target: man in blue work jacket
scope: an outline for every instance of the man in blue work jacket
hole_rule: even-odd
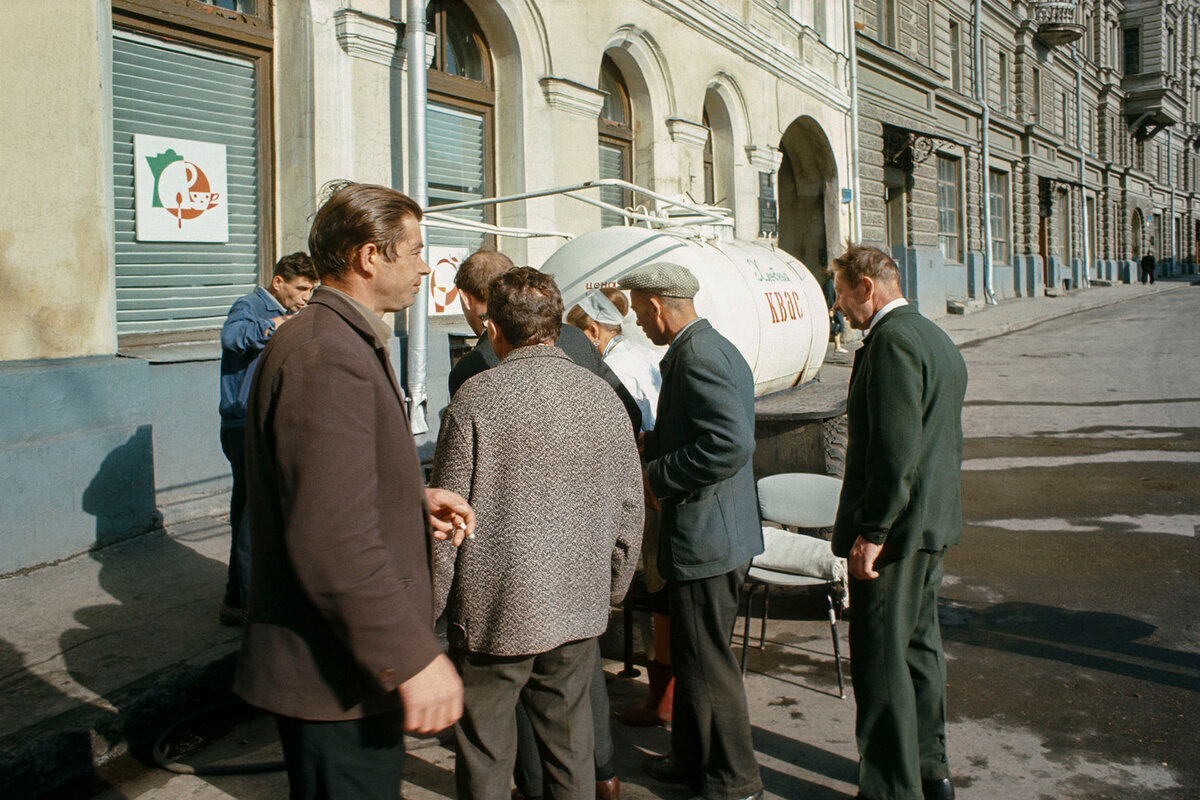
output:
[[[240,298],[232,305],[221,331],[222,355],[220,373],[220,439],[223,451],[230,464],[233,481],[230,506],[231,544],[227,583],[219,614],[220,621],[227,625],[240,625],[242,621],[242,585],[247,577],[241,573],[248,567],[248,552],[243,552],[249,539],[242,535],[241,526],[246,500],[244,453],[246,407],[255,367],[260,354],[277,328],[306,305],[318,281],[317,272],[309,256],[302,251],[282,257],[275,267],[270,284]]]

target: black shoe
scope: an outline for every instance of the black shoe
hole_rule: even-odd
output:
[[[922,779],[922,795],[925,800],[955,800],[955,791],[950,778],[941,778],[937,779]]]
[[[645,759],[642,765],[643,771],[652,778],[661,782],[688,785],[692,783],[688,775],[675,763],[670,755],[664,756],[652,756]]]
[[[241,608],[232,606],[222,601],[219,610],[218,619],[221,625],[228,626],[243,626],[243,611]]]

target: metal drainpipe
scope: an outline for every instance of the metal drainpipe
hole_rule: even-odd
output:
[[[854,16],[854,3],[849,1],[846,5],[847,11],[847,29],[849,56],[851,120],[851,150],[853,199],[852,206],[852,241],[861,242],[860,185],[859,135],[857,61],[856,34]]]
[[[426,0],[407,0],[405,28],[405,43],[407,66],[408,138],[407,193],[422,209],[427,205],[426,136],[427,78],[425,64]],[[414,304],[408,311],[408,337],[407,386],[409,405],[410,426],[414,434],[426,433],[429,429],[427,418],[428,317],[429,283],[427,276],[423,281]]]
[[[1176,196],[1174,184],[1172,183],[1171,170],[1173,157],[1171,148],[1173,130],[1169,127],[1167,131],[1167,185],[1170,191],[1170,214],[1169,227],[1171,246],[1171,274],[1175,274],[1176,254],[1177,245],[1176,238],[1175,218],[1176,210]]]
[[[986,67],[982,45],[982,0],[975,0],[973,44],[974,50],[974,86],[976,99],[981,105],[981,195],[983,199],[983,230],[984,288],[985,302],[990,305],[998,305],[994,292],[994,268],[990,241],[992,222],[992,215],[990,201],[990,111],[986,94]]]
[[[1083,240],[1083,263],[1081,271],[1080,287],[1088,287],[1090,283],[1090,271],[1091,261],[1089,227],[1086,203],[1086,156],[1083,143],[1083,102],[1081,56],[1077,47],[1075,53],[1077,104],[1077,119],[1076,142],[1080,155],[1080,171],[1079,175],[1081,204],[1081,228]]]

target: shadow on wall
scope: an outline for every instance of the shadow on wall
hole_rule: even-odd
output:
[[[85,512],[96,518],[96,533],[93,548],[99,548],[127,538],[159,528],[163,518],[157,507],[154,477],[153,446],[151,429],[148,425],[139,427],[126,443],[112,450],[104,459],[97,473],[83,493],[81,505]]]

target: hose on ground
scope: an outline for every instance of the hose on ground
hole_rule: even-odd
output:
[[[282,760],[262,762],[227,764],[193,765],[174,760],[167,756],[165,748],[166,742],[179,730],[198,718],[229,709],[247,707],[241,700],[232,699],[219,702],[198,710],[183,717],[166,728],[155,741],[152,752],[155,763],[158,767],[176,774],[203,776],[235,775],[265,773],[284,770],[286,765]],[[414,742],[406,742],[405,750],[409,752],[440,745],[439,739],[433,737]]]

